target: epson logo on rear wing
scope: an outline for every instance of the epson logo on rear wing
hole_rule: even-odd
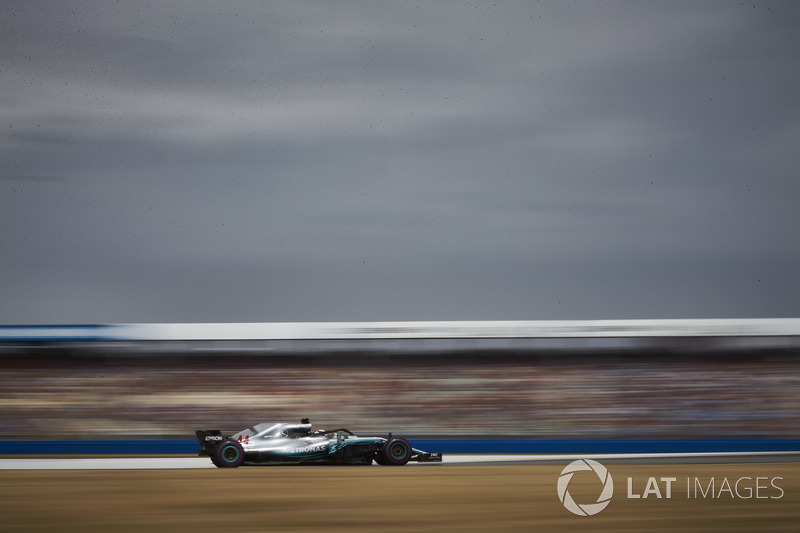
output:
[[[198,440],[201,444],[206,445],[215,445],[221,443],[225,438],[220,430],[197,430],[195,433]]]

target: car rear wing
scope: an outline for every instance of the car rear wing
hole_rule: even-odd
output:
[[[198,452],[199,455],[208,456],[212,456],[212,454],[218,445],[222,443],[225,439],[220,430],[214,429],[216,430],[196,430],[196,436],[202,447]]]

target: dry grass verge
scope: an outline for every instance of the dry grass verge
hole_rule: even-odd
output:
[[[401,468],[375,467],[269,467],[226,470],[115,471],[0,471],[0,531],[162,532],[171,531],[252,531],[397,532],[418,531],[469,532],[585,530],[598,531],[796,531],[800,530],[800,464],[730,465],[613,465],[608,468],[615,480],[614,497],[609,507],[594,517],[578,517],[568,512],[558,501],[556,482],[564,465],[469,466],[420,465]],[[765,498],[742,499],[723,492],[720,497],[687,498],[686,479],[699,478],[704,488],[713,476],[718,491],[726,477],[730,484],[743,477],[758,478],[783,478],[774,482],[783,492],[782,497],[775,487],[760,492]],[[672,498],[627,499],[627,479],[630,475],[635,493],[642,493],[649,478],[675,477]],[[599,480],[577,474],[569,489],[575,500],[583,503],[599,494]]]

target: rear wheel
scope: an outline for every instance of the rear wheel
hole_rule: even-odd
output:
[[[386,442],[379,452],[380,460],[376,459],[379,464],[392,465],[405,465],[410,460],[412,453],[412,448],[407,440],[400,438],[393,438]]]
[[[241,445],[237,442],[232,440],[228,440],[219,445],[216,449],[212,461],[217,467],[224,468],[234,468],[240,466],[244,459],[244,451]]]

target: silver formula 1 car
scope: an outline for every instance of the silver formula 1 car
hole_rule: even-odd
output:
[[[287,464],[370,464],[374,461],[381,465],[404,465],[410,461],[425,462],[442,462],[442,454],[426,452],[413,448],[406,439],[391,436],[385,437],[359,437],[344,428],[327,431],[321,429],[313,431],[309,419],[305,418],[299,423],[261,423],[228,437],[222,435],[221,430],[197,430],[196,435],[202,447],[197,454],[209,457],[214,465],[221,468],[233,468],[242,465]]]

